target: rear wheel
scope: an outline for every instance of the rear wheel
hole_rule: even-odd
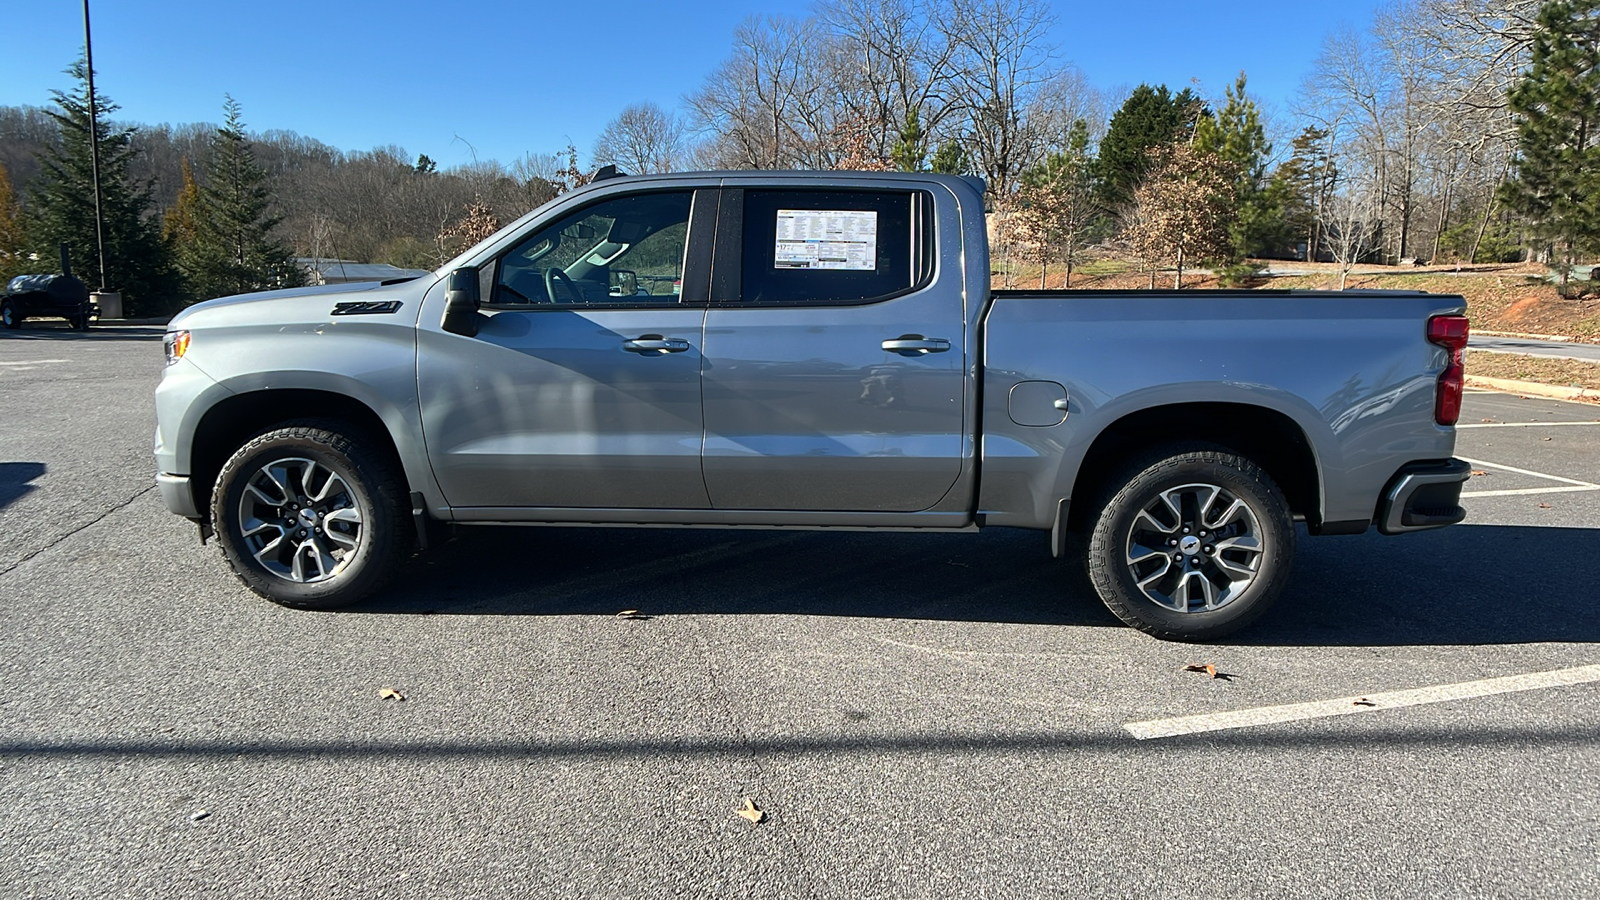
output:
[[[213,491],[210,516],[224,556],[244,584],[258,594],[285,606],[310,609],[329,609],[353,604],[377,590],[390,578],[410,548],[409,507],[403,483],[390,460],[369,437],[338,422],[312,421],[282,426],[255,437],[238,450],[221,469]]]
[[[89,318],[88,314],[80,314],[68,317],[68,322],[69,326],[72,330],[85,331],[89,328]]]
[[[1110,610],[1126,623],[1163,639],[1200,640],[1219,638],[1242,629],[1262,615],[1281,592],[1290,571],[1295,535],[1289,507],[1280,489],[1258,465],[1217,445],[1192,444],[1169,446],[1130,465],[1102,494],[1085,551],[1085,567],[1098,594]]]
[[[22,320],[22,316],[18,315],[14,306],[10,301],[0,301],[0,322],[6,329],[16,329],[20,327]]]

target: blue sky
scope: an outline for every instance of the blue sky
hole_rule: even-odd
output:
[[[649,100],[673,109],[727,54],[733,29],[748,15],[803,13],[802,3],[702,1],[669,3],[616,0],[602,4],[460,0],[454,3],[350,0],[256,2],[91,0],[98,88],[122,107],[118,118],[149,123],[218,122],[225,92],[240,101],[248,128],[292,130],[348,151],[395,144],[449,166],[480,158],[509,162],[528,152],[555,152],[571,141],[586,154],[603,125],[628,103]],[[1384,0],[1285,3],[1281,0],[1097,0],[1055,3],[1057,58],[1078,66],[1097,87],[1108,88],[1147,81],[1182,88],[1197,79],[1204,96],[1219,96],[1242,68],[1267,112],[1286,120],[1289,103],[1326,35],[1341,27],[1366,28]],[[78,0],[14,0],[0,63],[0,105],[46,105],[50,89],[70,86],[62,71],[82,50],[83,24]]]

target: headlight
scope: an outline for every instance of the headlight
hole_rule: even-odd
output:
[[[166,333],[164,337],[164,346],[167,366],[171,366],[183,358],[189,348],[191,337],[190,332],[183,330]]]

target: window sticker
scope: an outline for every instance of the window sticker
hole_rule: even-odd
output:
[[[774,263],[775,269],[792,269],[874,271],[876,266],[877,211],[806,210],[778,209],[776,220],[776,241]]]

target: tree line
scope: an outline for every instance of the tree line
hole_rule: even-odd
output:
[[[115,121],[116,103],[96,86],[107,288],[122,291],[128,316],[163,315],[196,301],[227,294],[300,285],[310,273],[292,261],[296,257],[384,262],[404,268],[434,268],[496,229],[584,179],[574,151],[528,156],[509,167],[490,161],[442,171],[425,155],[412,158],[396,146],[348,153],[292,132],[247,133],[241,106],[225,96],[223,125],[141,126]],[[0,107],[0,283],[18,274],[57,271],[59,246],[68,245],[74,272],[94,289],[102,283],[94,217],[86,71],[81,62],[66,70],[75,87],[53,93],[51,107]]]
[[[1044,0],[820,0],[806,17],[751,17],[736,30],[727,57],[673,110],[642,101],[623,108],[598,137],[588,161],[639,173],[699,169],[779,168],[926,171],[977,175],[986,183],[996,264],[1008,276],[1023,263],[1071,274],[1084,248],[1100,244],[1156,273],[1210,265],[1228,281],[1248,278],[1260,257],[1366,261],[1551,259],[1562,270],[1600,247],[1595,121],[1600,120],[1600,3],[1595,0],[1394,0],[1365,28],[1328,34],[1286,116],[1268,116],[1251,96],[1244,72],[1216,98],[1155,83],[1105,91],[1093,85],[1047,41],[1054,17]],[[575,147],[448,169],[394,147],[348,153],[288,132],[245,133],[241,109],[229,99],[222,127],[102,125],[108,187],[108,266],[135,307],[189,302],[228,289],[288,284],[298,275],[281,264],[291,253],[433,268],[474,239],[589,177]],[[83,238],[81,162],[88,128],[80,66],[78,90],[55,94],[53,109],[0,108],[0,238],[0,275],[69,237],[82,271],[98,275]]]

